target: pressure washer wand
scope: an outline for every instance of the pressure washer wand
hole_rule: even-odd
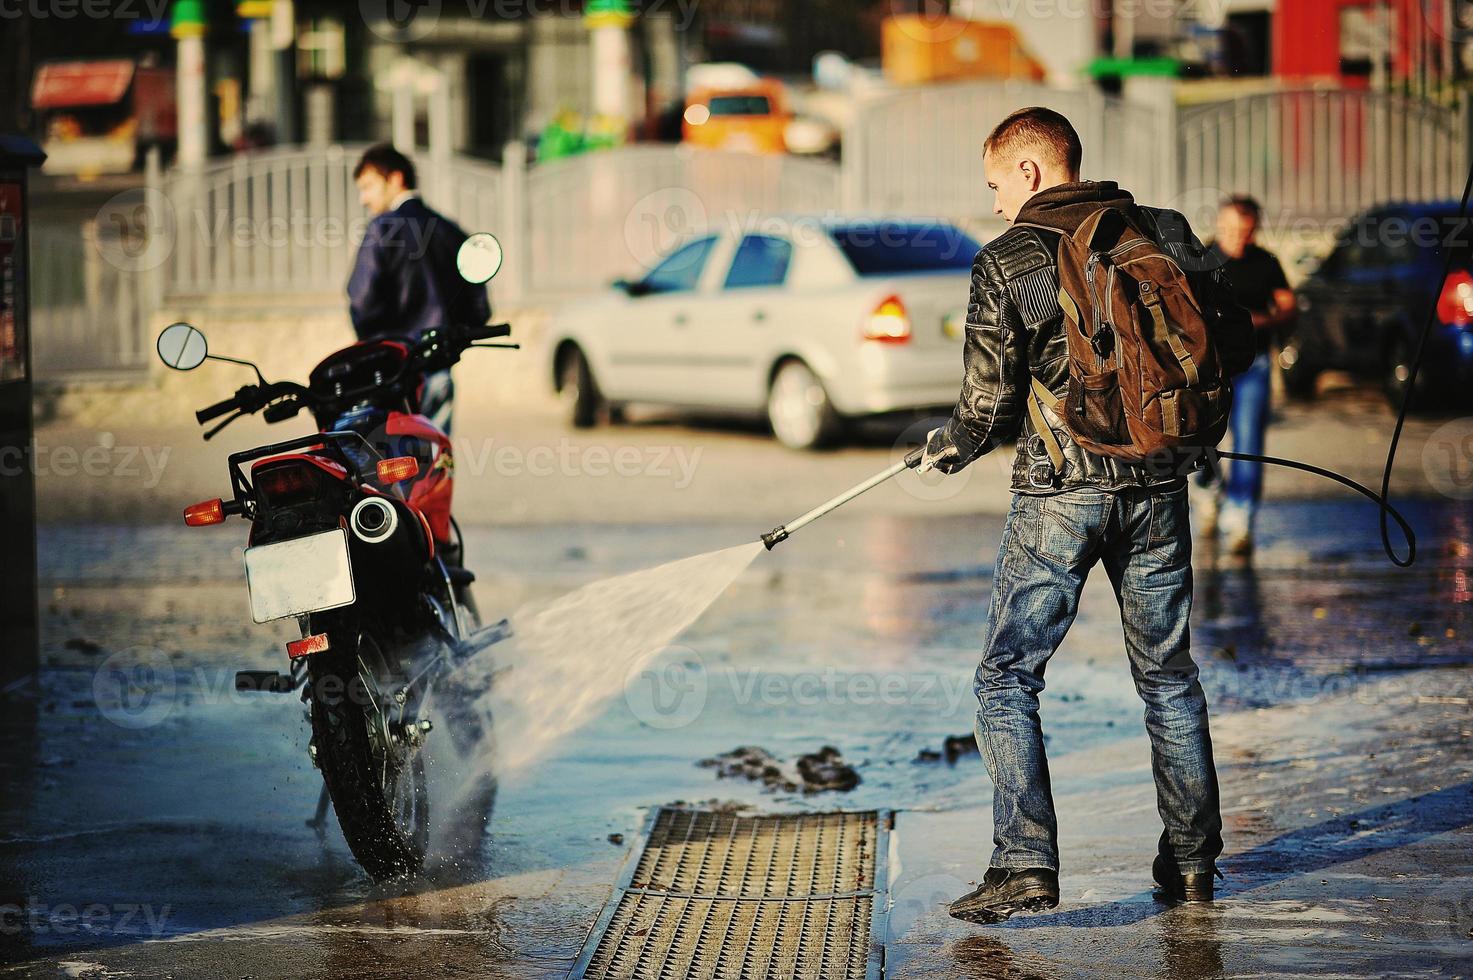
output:
[[[923,456],[923,448],[917,448],[900,461],[811,510],[790,523],[779,526],[761,536],[762,541],[768,551],[791,534],[871,489],[885,482],[908,469],[912,469],[919,465]]]

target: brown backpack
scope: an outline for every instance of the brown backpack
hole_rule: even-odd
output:
[[[1063,310],[1069,358],[1068,389],[1061,400],[1034,377],[1027,406],[1057,472],[1062,472],[1063,455],[1039,408],[1047,405],[1082,449],[1131,462],[1171,463],[1193,448],[1214,448],[1226,433],[1232,394],[1208,320],[1180,264],[1115,208],[1103,208],[1084,221],[1072,235],[1061,234],[1058,249],[1058,301]]]

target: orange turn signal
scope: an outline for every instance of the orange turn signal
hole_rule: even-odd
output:
[[[211,525],[224,522],[225,516],[222,499],[218,498],[190,505],[184,509],[184,518],[186,525],[194,527]]]
[[[402,482],[413,478],[419,474],[419,464],[417,458],[410,456],[381,459],[377,464],[377,475],[380,482],[387,484]]]
[[[287,650],[289,658],[295,659],[312,654],[323,652],[329,649],[329,641],[328,634],[323,633],[308,636],[298,640],[287,642]]]

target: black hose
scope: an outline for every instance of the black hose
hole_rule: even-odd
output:
[[[1232,459],[1252,461],[1298,469],[1331,479],[1367,497],[1378,504],[1380,509],[1383,546],[1390,560],[1400,567],[1410,566],[1415,559],[1416,549],[1415,535],[1407,520],[1389,501],[1386,496],[1387,481],[1383,476],[1383,487],[1381,495],[1361,484],[1336,472],[1314,465],[1272,456],[1224,451],[1215,451],[1215,455]],[[1386,519],[1388,512],[1400,527],[1408,546],[1408,556],[1404,561],[1398,558],[1392,549]],[[1386,473],[1390,473],[1391,459],[1389,455]],[[1393,441],[1392,452],[1394,456],[1395,446]]]
[[[1395,457],[1415,387],[1415,381],[1423,359],[1427,340],[1435,323],[1437,299],[1451,271],[1456,251],[1451,242],[1445,245],[1445,256],[1441,274],[1434,284],[1434,294],[1427,307],[1427,312],[1418,342],[1386,457],[1379,494],[1357,482],[1325,468],[1286,459],[1255,454],[1219,451],[1215,454],[1228,458],[1258,462],[1298,469],[1331,479],[1367,497],[1379,506],[1379,530],[1384,551],[1394,565],[1402,568],[1412,566],[1416,557],[1416,541],[1414,532],[1405,518],[1389,501],[1389,488]],[[1388,517],[1397,523],[1406,541],[1408,550],[1405,558],[1398,557],[1389,536]],[[1470,197],[1473,193],[1473,167],[1471,167],[1460,200],[1458,221],[1466,219]]]
[[[1451,271],[1456,249],[1448,242],[1441,274],[1434,284],[1435,292],[1427,307],[1427,311],[1389,445],[1379,493],[1333,471],[1306,463],[1257,454],[1217,451],[1216,455],[1228,458],[1277,465],[1306,471],[1335,481],[1367,497],[1378,505],[1379,530],[1383,549],[1391,562],[1398,567],[1410,567],[1416,559],[1416,537],[1407,520],[1389,501],[1389,488],[1395,457],[1415,388],[1415,381],[1423,359],[1427,340],[1435,323],[1437,298]],[[1390,539],[1388,517],[1396,522],[1404,537],[1408,550],[1404,559],[1397,555]],[[1473,168],[1470,169],[1460,201],[1458,220],[1466,219],[1470,196],[1473,192]]]
[[[1455,250],[1449,241],[1445,246],[1446,253],[1441,274],[1434,284],[1434,294],[1429,302],[1424,322],[1389,446],[1381,485],[1379,525],[1384,549],[1393,563],[1400,567],[1409,567],[1415,559],[1415,541],[1401,516],[1392,509],[1387,501],[1394,458],[1414,391],[1416,378],[1421,365],[1427,340],[1435,323],[1437,299],[1451,271]],[[1397,519],[1409,541],[1408,555],[1404,561],[1397,558],[1392,549],[1387,524],[1388,511]],[[1458,219],[1466,220],[1470,195],[1473,191],[1473,168],[1470,169],[1460,201]]]

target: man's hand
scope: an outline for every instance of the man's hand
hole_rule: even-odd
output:
[[[944,427],[938,427],[929,433],[922,460],[917,469],[920,474],[935,470],[945,474],[951,474],[964,467],[960,452],[947,435]]]

